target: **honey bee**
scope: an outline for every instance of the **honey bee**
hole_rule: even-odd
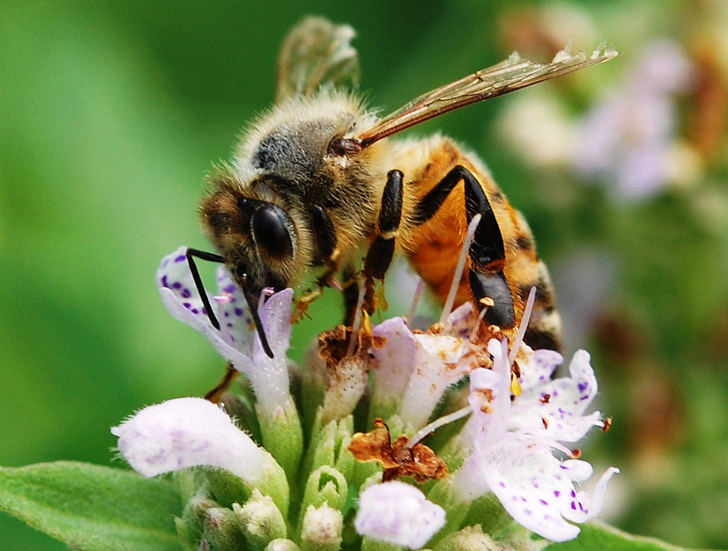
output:
[[[310,16],[297,25],[283,43],[279,59],[276,104],[252,124],[244,134],[230,163],[217,169],[209,179],[213,191],[201,203],[202,226],[221,254],[206,253],[191,249],[188,255],[196,282],[201,285],[192,257],[225,263],[244,292],[253,313],[261,291],[268,286],[277,290],[298,285],[313,270],[319,269],[321,286],[330,283],[335,275],[361,273],[366,286],[383,279],[396,255],[404,254],[437,298],[445,302],[469,222],[477,214],[481,215],[458,289],[456,303],[492,304],[483,315],[486,323],[498,326],[507,333],[519,325],[529,290],[536,287],[536,303],[525,339],[533,348],[560,349],[560,318],[554,306],[554,294],[547,269],[537,255],[532,233],[525,220],[509,203],[481,161],[448,137],[437,135],[422,139],[390,140],[386,138],[443,113],[606,61],[617,53],[603,47],[590,57],[560,52],[550,64],[537,64],[513,55],[505,61],[424,94],[381,120],[351,94],[343,91],[341,85],[356,78],[358,63],[356,51],[349,45],[353,29]],[[265,351],[272,356],[259,320],[254,319]],[[350,314],[358,292],[345,292]],[[366,250],[362,268],[357,267]],[[214,310],[206,305],[212,320]]]

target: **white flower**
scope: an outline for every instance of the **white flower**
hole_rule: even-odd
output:
[[[449,315],[444,325],[438,328],[438,332],[412,332],[402,317],[391,318],[373,328],[374,336],[383,339],[385,344],[381,348],[373,347],[370,351],[375,359],[373,389],[374,400],[379,403],[388,401],[396,404],[399,417],[409,428],[418,429],[424,425],[448,388],[453,385],[478,366],[482,356],[468,338],[477,317],[473,312],[472,306],[468,301]]]
[[[162,301],[172,316],[203,333],[219,353],[250,380],[259,404],[272,417],[276,409],[291,402],[289,390],[289,376],[286,354],[289,345],[291,329],[291,305],[294,291],[287,289],[273,294],[257,309],[274,357],[270,358],[264,351],[242,292],[232,279],[226,267],[220,266],[217,271],[218,295],[208,297],[210,304],[217,307],[216,317],[219,321],[220,329],[216,328],[210,320],[195,285],[187,263],[186,247],[181,247],[162,260],[156,276]]]
[[[582,482],[592,475],[592,466],[585,461],[557,458],[553,451],[570,457],[571,453],[561,442],[577,442],[594,426],[603,426],[599,412],[582,415],[598,390],[587,352],[577,351],[570,365],[570,377],[551,380],[550,375],[561,360],[561,355],[547,350],[532,351],[525,345],[518,358],[521,374],[522,393],[511,400],[511,371],[506,344],[492,339],[488,347],[494,359],[494,370],[477,369],[471,375],[471,389],[470,402],[474,412],[463,432],[464,440],[470,442],[473,450],[461,469],[453,475],[454,491],[463,499],[470,500],[491,491],[516,521],[545,538],[555,541],[574,539],[580,528],[566,521],[583,522],[597,515],[603,506],[606,483],[618,469],[610,468],[602,476],[592,494],[576,490],[574,484]]]
[[[414,486],[396,481],[372,485],[361,493],[359,499],[359,509],[355,521],[355,527],[358,533],[365,536],[414,549],[423,547],[445,523],[445,511],[439,506],[427,500],[422,492]]]
[[[250,484],[257,485],[274,470],[279,468],[268,452],[257,446],[255,442],[235,425],[228,415],[217,406],[202,398],[179,398],[144,408],[110,432],[119,438],[118,448],[125,460],[140,474],[149,477],[194,466],[219,467],[231,472]]]

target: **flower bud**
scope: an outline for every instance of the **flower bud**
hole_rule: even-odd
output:
[[[301,535],[301,545],[302,551],[339,551],[342,540],[343,518],[342,512],[325,504],[318,508],[311,506],[307,508],[303,519]]]
[[[286,537],[287,532],[285,519],[270,496],[265,496],[255,489],[250,499],[243,505],[233,504],[233,510],[249,548],[252,550],[265,549],[269,542]]]

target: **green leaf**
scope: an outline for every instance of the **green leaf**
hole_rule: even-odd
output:
[[[603,550],[616,551],[681,551],[685,549],[662,542],[656,539],[630,535],[602,523],[581,524],[581,532],[576,539],[562,543],[553,543],[547,546],[543,551],[599,551]]]
[[[147,479],[131,472],[88,464],[69,462],[44,463],[20,468],[0,468],[0,509],[78,550],[99,551],[181,551],[176,533],[174,517],[181,515],[180,499],[174,485],[169,480]]]

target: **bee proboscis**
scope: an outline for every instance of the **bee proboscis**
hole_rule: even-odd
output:
[[[191,251],[190,255],[226,263],[247,298],[252,312],[263,287],[278,289],[299,285],[311,271],[320,268],[320,284],[328,284],[336,274],[362,274],[365,285],[383,279],[395,256],[402,252],[441,302],[445,300],[469,222],[477,213],[481,216],[458,289],[456,305],[472,299],[479,306],[486,297],[491,305],[485,313],[485,323],[499,326],[506,334],[519,324],[529,289],[536,286],[536,303],[525,341],[535,348],[560,348],[560,322],[547,269],[536,253],[533,236],[523,216],[510,205],[479,158],[440,134],[422,139],[389,140],[384,138],[449,111],[606,61],[617,54],[604,46],[589,56],[560,51],[550,64],[536,64],[514,54],[507,60],[424,94],[381,120],[365,108],[359,99],[342,90],[342,84],[355,78],[358,69],[357,52],[348,44],[353,35],[351,28],[311,16],[296,26],[284,42],[279,59],[278,85],[275,106],[246,129],[230,164],[217,168],[209,180],[213,190],[201,204],[202,224],[220,255]],[[262,326],[255,320],[264,349],[271,355]],[[356,291],[345,293],[350,314]]]

